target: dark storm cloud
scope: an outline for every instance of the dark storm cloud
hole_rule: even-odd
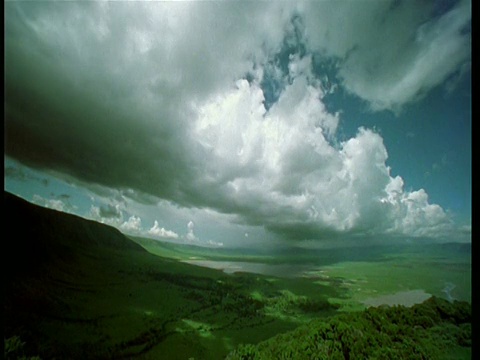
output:
[[[435,53],[426,42],[408,47],[408,39],[391,25],[386,26],[408,49],[409,59],[394,69],[381,60],[382,76],[373,82],[365,75],[382,52],[401,51],[385,37],[371,37],[379,31],[372,24],[369,13],[362,10],[358,18],[358,5],[342,4],[333,15],[326,4],[283,2],[221,2],[120,2],[18,2],[6,2],[5,7],[5,151],[7,155],[33,168],[53,171],[92,189],[127,197],[146,204],[165,199],[181,206],[213,209],[219,212],[237,215],[240,221],[261,226],[290,238],[319,238],[339,234],[373,231],[382,233],[395,232],[418,235],[437,234],[449,227],[448,217],[438,205],[429,204],[425,192],[405,192],[401,177],[392,178],[386,162],[387,153],[380,135],[362,128],[355,137],[339,144],[335,137],[340,115],[329,113],[323,103],[324,89],[312,70],[312,52],[342,60],[339,72],[346,88],[381,109],[399,106],[413,100],[418,89],[427,90],[440,81],[468,55],[466,50],[452,60],[438,63],[439,72],[431,71],[417,82],[415,76]],[[449,17],[455,21],[442,33],[447,14],[425,25],[422,34],[437,47],[443,39],[451,53],[466,41],[458,41],[457,29],[469,15],[463,6]],[[419,18],[408,20],[415,10],[412,5],[399,6],[392,16],[389,4],[369,4],[376,19],[386,14],[399,23],[416,26]],[[122,218],[118,207],[98,208],[100,218]],[[408,82],[397,88],[389,73],[406,74]],[[127,228],[139,229],[140,218],[133,216]],[[340,21],[344,15],[357,22]],[[264,79],[274,85],[269,91]],[[348,38],[342,37],[346,26]]]
[[[28,19],[24,18],[14,4],[7,4],[7,33],[5,44],[5,59],[6,121],[5,128],[7,136],[5,146],[7,154],[33,167],[55,169],[86,181],[121,188],[132,188],[148,193],[154,192],[157,196],[169,198],[174,197],[184,179],[192,175],[184,160],[181,137],[181,119],[172,102],[159,96],[154,108],[142,108],[141,99],[136,98],[135,89],[143,79],[135,79],[135,74],[125,73],[115,77],[109,71],[122,60],[99,55],[100,66],[93,58],[90,67],[84,68],[82,59],[75,56],[92,56],[115,44],[92,43],[82,54],[79,49],[66,48],[64,53],[53,40],[43,38],[34,33]],[[91,35],[86,27],[82,39],[88,39]],[[52,16],[63,10],[55,4]],[[46,10],[42,6],[40,13]]]
[[[101,218],[117,218],[122,219],[122,213],[118,206],[114,206],[110,204],[106,204],[99,207],[99,214]]]
[[[15,180],[24,182],[27,181],[32,180],[37,181],[44,185],[44,186],[48,186],[49,182],[48,179],[38,177],[26,172],[22,169],[15,166],[7,166],[4,170],[4,176],[7,178],[15,179]]]
[[[20,169],[16,167],[10,166],[9,166],[4,169],[4,173],[5,177],[7,177],[15,179],[21,181],[26,181],[28,178],[25,172]]]
[[[250,18],[239,16],[237,11],[212,4],[218,10],[219,19],[208,16],[210,7],[182,4],[152,4],[68,3],[6,3],[5,67],[6,113],[6,154],[32,167],[58,170],[84,181],[127,190],[134,197],[143,197],[133,192],[141,192],[187,204],[191,203],[189,186],[201,165],[191,163],[185,131],[186,123],[191,120],[190,100],[203,98],[225,80],[226,75],[234,77],[244,72],[252,63],[242,58],[252,40],[245,41],[239,29]],[[225,66],[220,55],[231,51],[234,47],[242,55]],[[235,30],[228,36],[220,30],[211,32],[212,23]],[[185,18],[193,20],[193,31],[184,34]],[[195,7],[187,12],[189,6]]]

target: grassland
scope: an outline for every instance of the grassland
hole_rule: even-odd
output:
[[[347,310],[364,310],[363,301],[373,294],[388,294],[402,290],[422,289],[432,294],[446,295],[439,290],[447,282],[457,285],[451,295],[469,298],[469,252],[462,247],[458,249],[435,247],[428,251],[428,256],[417,249],[370,249],[366,251],[332,249],[319,251],[297,249],[276,254],[238,250],[198,248],[139,238],[129,239],[115,229],[76,217],[31,205],[6,193],[5,204],[8,209],[6,234],[10,234],[4,243],[4,253],[8,255],[12,265],[5,269],[5,331],[6,359],[39,356],[43,359],[135,359],[222,359],[242,344],[256,344],[314,321],[326,321]],[[226,273],[222,271],[184,263],[192,258],[209,261],[241,262],[274,266],[285,264],[301,268],[297,275],[279,273],[275,275],[247,272]],[[19,218],[30,226],[12,229]]]
[[[471,301],[471,250],[469,244],[410,244],[361,248],[309,250],[294,248],[290,249],[287,256],[282,252],[274,255],[261,253],[256,253],[240,256],[235,250],[223,249],[209,249],[165,243],[149,239],[135,238],[133,239],[151,253],[184,261],[203,264],[215,268],[225,268],[228,273],[237,268],[241,270],[266,274],[275,274],[278,282],[284,283],[284,290],[294,285],[299,278],[304,280],[301,291],[312,294],[324,287],[321,291],[334,287],[339,297],[331,296],[329,302],[340,305],[340,310],[347,311],[361,310],[365,308],[365,303],[374,298],[408,293],[421,292],[450,300]],[[292,283],[285,279],[290,277],[298,278]]]
[[[329,297],[338,295],[335,289],[324,286],[316,286],[313,292],[311,282],[305,279],[297,281],[244,273],[228,275],[220,271],[186,264],[174,259],[153,255],[111,228],[68,215],[37,207],[7,195],[6,203],[9,208],[7,224],[14,224],[17,219],[23,219],[31,225],[14,232],[18,239],[9,239],[4,245],[14,265],[6,270],[5,339],[19,339],[23,346],[7,354],[9,358],[17,358],[20,352],[27,356],[39,356],[44,359],[57,358],[85,359],[128,358],[159,359],[220,359],[241,343],[255,343],[296,327],[300,321],[316,316],[331,316],[337,308],[328,302]]]

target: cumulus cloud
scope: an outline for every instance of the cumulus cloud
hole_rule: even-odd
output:
[[[106,203],[98,206],[92,204],[87,217],[99,222],[118,228],[119,230],[128,234],[145,236],[149,237],[171,239],[178,239],[179,235],[173,231],[165,229],[164,227],[160,227],[158,221],[156,220],[151,228],[147,230],[142,227],[142,220],[140,216],[134,215],[130,215],[127,220],[124,220],[124,212],[121,208],[125,205],[118,203],[114,204]]]
[[[8,2],[5,6],[5,106],[6,154],[34,168],[48,170],[98,189],[112,188],[137,202],[155,204],[160,198],[181,206],[209,209],[236,216],[237,221],[259,226],[293,239],[324,238],[347,234],[373,233],[380,234],[436,235],[450,229],[450,219],[440,206],[429,203],[425,190],[405,191],[401,177],[392,178],[387,162],[388,154],[380,134],[361,127],[355,136],[342,142],[336,137],[341,115],[328,110],[323,100],[333,87],[326,86],[316,67],[316,59],[335,62],[339,86],[367,101],[373,110],[398,110],[457,72],[470,59],[469,32],[464,30],[470,20],[469,1],[460,1],[451,8],[432,16],[434,2],[326,2],[153,2],[74,2],[66,4],[51,2]],[[121,208],[114,205],[92,206],[91,215],[111,222],[127,233],[142,233],[140,217],[132,216],[124,222]],[[160,227],[157,220],[147,233],[174,238],[178,234]],[[194,222],[188,222],[185,240],[196,241]]]
[[[125,233],[134,234],[140,234],[142,231],[141,222],[141,218],[137,216],[133,215],[131,216],[130,216],[128,220],[122,223],[119,227],[121,230],[127,232]]]
[[[190,220],[187,224],[187,233],[185,237],[187,241],[194,242],[192,241],[197,241],[198,239],[194,233],[194,230],[195,226],[194,222]]]
[[[405,217],[397,216],[396,219],[396,226],[399,226],[405,233],[417,236],[440,235],[448,233],[452,228],[451,223],[445,221],[446,217],[445,213],[441,207],[435,204],[429,204],[427,195],[423,189],[405,194],[400,201],[401,204],[400,209],[405,213]]]
[[[69,212],[72,210],[71,205],[65,202],[60,199],[47,199],[39,195],[35,194],[32,199],[33,203],[37,204],[41,206],[45,207],[59,211],[65,212]]]
[[[430,205],[423,190],[411,193],[403,191],[403,181],[400,177],[392,178],[386,162],[388,155],[381,136],[371,130],[361,128],[355,137],[338,144],[330,139],[335,132],[339,119],[339,115],[330,114],[321,101],[323,94],[320,88],[308,84],[307,75],[303,72],[294,72],[292,81],[268,112],[263,107],[262,90],[255,84],[250,84],[245,80],[237,82],[236,87],[222,97],[217,96],[199,110],[200,116],[193,132],[203,151],[197,151],[198,156],[209,161],[205,161],[207,169],[203,177],[199,177],[199,188],[213,188],[220,189],[216,194],[217,198],[203,201],[216,202],[216,206],[226,212],[241,213],[249,222],[262,224],[273,231],[291,238],[330,237],[336,234],[352,234],[359,233],[378,234],[388,232],[416,236],[433,235],[450,228],[451,224],[446,213],[437,205]]]
[[[156,221],[155,219],[153,227],[148,230],[148,234],[155,237],[166,238],[178,239],[179,235],[176,233],[170,230],[166,230],[165,228],[159,226],[157,219]]]

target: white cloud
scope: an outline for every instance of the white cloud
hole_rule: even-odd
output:
[[[152,236],[164,238],[168,238],[177,239],[179,238],[179,235],[173,231],[169,230],[167,230],[164,228],[159,226],[157,219],[156,221],[155,219],[153,227],[148,230],[148,234]]]
[[[216,242],[212,240],[208,240],[206,244],[208,245],[206,246],[219,247],[223,247],[224,245],[224,243],[222,242]]]
[[[100,221],[101,218],[100,213],[100,209],[98,206],[92,205],[91,204],[90,210],[88,216],[89,217],[95,220]]]
[[[187,240],[191,242],[198,241],[198,239],[194,233],[194,230],[195,226],[194,222],[190,220],[187,225],[187,233],[185,237],[186,239]]]
[[[46,199],[39,195],[35,194],[32,200],[34,203],[39,205],[45,207],[59,211],[66,212],[70,212],[71,208],[71,207],[61,200],[59,199]]]
[[[405,192],[401,177],[392,178],[386,164],[388,153],[379,134],[361,127],[357,135],[340,143],[336,136],[341,114],[329,112],[323,101],[326,91],[311,68],[314,56],[336,61],[340,85],[368,102],[374,110],[402,108],[465,66],[470,57],[469,35],[460,31],[471,20],[469,1],[461,1],[443,15],[431,18],[432,3],[426,2],[239,2],[69,3],[67,7],[50,2],[7,4],[7,86],[13,95],[6,97],[11,134],[24,134],[17,139],[24,146],[8,148],[8,153],[96,186],[113,189],[138,202],[153,204],[160,198],[182,206],[216,210],[241,222],[258,225],[290,237],[305,238],[371,232],[422,236],[443,234],[451,225],[448,216],[438,205],[430,204],[424,190]],[[128,232],[143,233],[140,216],[123,217],[124,207],[109,203],[91,207],[91,216]],[[280,49],[287,33],[294,34],[292,15],[301,26],[306,54],[291,54],[285,71],[276,57]],[[282,85],[274,91],[278,99],[266,108],[262,82],[267,71]],[[26,93],[45,108],[41,115],[29,112],[22,104]],[[176,233],[159,226],[157,220],[147,233],[162,237],[179,237]],[[196,241],[194,221],[188,221],[185,240]],[[54,134],[68,134],[67,138]]]
[[[142,233],[141,220],[141,218],[137,216],[133,215],[131,216],[130,216],[128,220],[121,224],[120,227],[121,230],[131,234],[138,234]]]
[[[452,228],[450,223],[445,221],[448,220],[444,211],[441,207],[435,204],[429,204],[426,192],[422,189],[409,193],[402,199],[402,204],[407,207],[406,215],[402,220],[401,227],[405,233],[420,236],[428,236],[434,235],[439,236],[448,234]]]
[[[380,135],[370,130],[361,128],[356,136],[338,145],[333,140],[339,119],[339,114],[330,114],[322,102],[322,92],[319,84],[309,84],[306,68],[299,72],[297,65],[289,68],[295,69],[290,83],[268,112],[263,108],[263,91],[254,83],[238,81],[236,87],[225,94],[215,96],[198,111],[200,115],[192,131],[192,135],[201,146],[202,151],[198,151],[198,162],[208,166],[203,177],[198,178],[199,188],[219,188],[216,200],[225,211],[239,212],[252,223],[257,222],[276,232],[285,233],[292,237],[329,236],[333,233],[368,233],[372,234],[391,233],[415,236],[436,236],[451,228],[450,220],[440,206],[430,204],[423,190],[408,192],[403,191],[403,181],[400,177],[392,178],[387,163],[388,154]],[[290,59],[297,64],[299,59]],[[308,61],[301,64],[308,67]]]
[[[195,223],[191,220],[187,223],[187,232],[183,239],[187,243],[194,243],[195,245],[213,247],[223,247],[224,243],[220,241],[215,241],[211,239],[207,240],[201,240],[196,236],[194,231],[195,227]]]
[[[421,2],[407,1],[403,2],[383,1],[334,3],[327,1],[322,3],[308,2],[300,6],[306,29],[306,37],[312,47],[338,59],[339,73],[345,87],[351,92],[369,102],[373,110],[397,110],[407,103],[416,100],[470,62],[471,54],[470,33],[461,31],[471,22],[471,7],[470,0],[460,1],[449,11],[436,17],[431,16],[436,2]]]

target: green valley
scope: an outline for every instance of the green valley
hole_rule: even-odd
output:
[[[470,353],[470,306],[468,302],[448,302],[437,297],[415,307],[373,308],[366,309],[362,301],[373,292],[375,277],[367,264],[391,267],[389,257],[376,250],[362,256],[356,253],[346,263],[340,263],[341,253],[336,250],[310,251],[297,250],[289,255],[257,253],[242,254],[241,250],[199,248],[141,238],[129,238],[113,228],[71,215],[38,207],[5,192],[4,201],[7,211],[7,233],[3,246],[11,265],[5,271],[5,358],[10,359],[189,359],[259,359],[296,358],[299,352],[305,358],[331,358],[328,354],[345,355],[345,346],[358,340],[358,331],[362,332],[361,341],[372,342],[372,355],[376,358],[401,358],[405,352],[414,348],[429,358],[436,358],[437,352],[428,353],[434,347],[449,346],[466,359]],[[411,289],[423,284],[414,282],[408,286],[385,286],[379,293]],[[192,259],[224,264],[217,269],[189,264]],[[347,351],[358,358],[369,353],[359,352],[353,347]],[[446,277],[447,281],[458,281],[465,266],[453,277]],[[347,273],[345,264],[351,266],[357,276]],[[20,220],[29,225],[11,229]],[[226,271],[225,264],[238,266]],[[393,272],[388,275],[395,281],[397,273]],[[404,251],[401,264],[407,264]],[[362,281],[370,283],[361,290]],[[365,271],[359,271],[359,264],[363,264]],[[373,318],[382,320],[376,326]]]

